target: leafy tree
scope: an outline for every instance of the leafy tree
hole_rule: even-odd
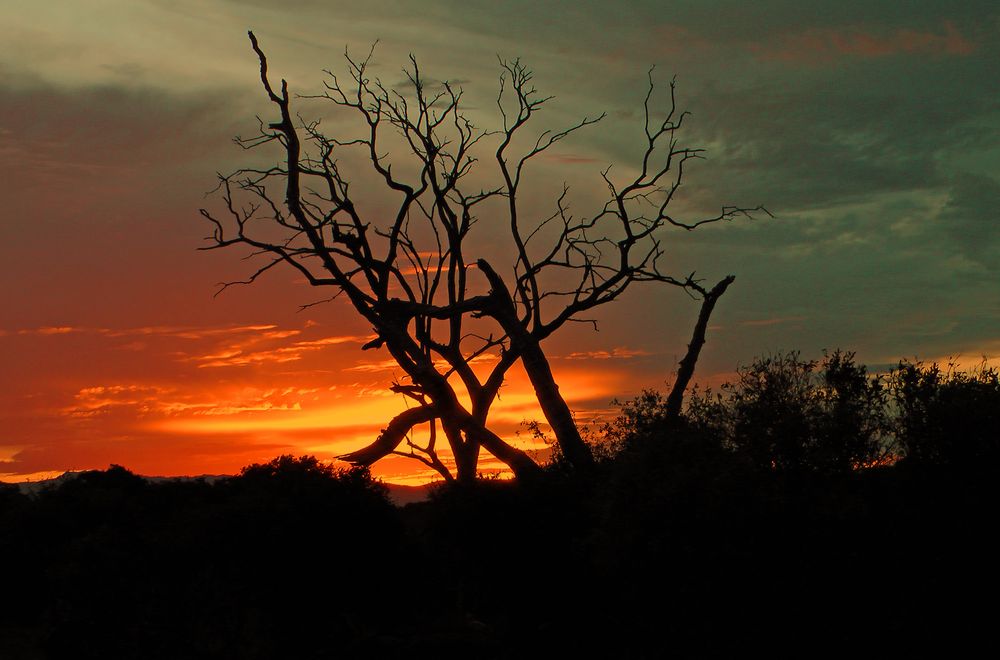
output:
[[[267,168],[242,168],[219,178],[225,216],[201,210],[213,226],[210,249],[243,246],[266,259],[245,282],[250,282],[280,263],[297,270],[312,286],[329,287],[371,325],[376,337],[362,348],[387,350],[407,377],[391,387],[415,405],[392,419],[372,445],[342,457],[364,466],[394,452],[416,458],[448,478],[474,479],[480,448],[492,453],[521,477],[539,473],[537,463],[489,429],[488,414],[509,369],[520,362],[529,377],[541,409],[563,456],[574,468],[587,469],[594,459],[554,378],[542,343],[570,322],[586,321],[585,313],[616,299],[636,282],[653,282],[678,287],[703,300],[702,313],[677,381],[687,383],[703,342],[708,313],[733,279],[729,277],[708,290],[694,274],[674,275],[663,264],[665,230],[688,230],[764,210],[725,206],[713,217],[684,221],[669,208],[681,185],[685,169],[703,150],[680,146],[678,135],[688,114],[677,110],[671,81],[668,107],[660,118],[654,117],[652,76],[644,105],[645,141],[632,176],[612,177],[610,167],[602,172],[606,201],[588,214],[574,215],[569,210],[569,188],[564,186],[545,215],[526,205],[524,191],[533,160],[564,138],[603,119],[589,116],[570,126],[525,136],[526,128],[550,98],[537,93],[530,70],[518,60],[501,62],[500,90],[496,102],[501,121],[498,130],[479,129],[468,115],[460,87],[427,79],[411,56],[404,90],[387,85],[371,73],[371,54],[360,60],[347,56],[347,81],[331,73],[317,99],[358,121],[358,133],[334,136],[322,133],[319,120],[303,120],[295,113],[288,83],[273,84],[264,52],[251,32],[265,93],[279,118],[260,122],[258,135],[235,140],[246,149],[276,147],[281,161]],[[365,174],[383,187],[391,212],[373,212],[352,187]],[[454,458],[457,475],[438,457],[439,426]],[[492,355],[492,366],[485,375],[473,369],[473,361]],[[412,441],[413,429],[429,426],[426,444]],[[477,154],[488,152],[494,171],[486,174]],[[489,255],[505,252],[506,267]],[[359,176],[355,155],[366,161]]]
[[[280,487],[296,490],[301,490],[313,487],[325,487],[335,484],[343,486],[345,490],[353,490],[359,492],[370,492],[374,497],[384,499],[388,496],[386,487],[373,479],[367,468],[359,467],[348,469],[340,469],[328,464],[321,463],[315,456],[302,456],[282,455],[266,463],[260,464],[255,463],[240,469],[239,480],[244,483],[264,483],[273,488]]]
[[[854,353],[837,350],[818,361],[804,361],[797,351],[760,358],[738,370],[736,382],[723,385],[722,392],[714,395],[709,391],[691,398],[687,413],[693,424],[718,432],[732,448],[747,455],[759,467],[788,472],[815,471],[831,473],[843,473],[862,466],[877,464],[887,455],[886,393],[882,377],[869,375],[865,366],[856,363]]]
[[[890,388],[895,408],[894,429],[906,461],[913,464],[928,466],[982,466],[995,464],[1000,455],[1000,371],[984,362],[975,369],[964,371],[950,365],[944,369],[936,363],[929,364],[902,361],[890,377]]]

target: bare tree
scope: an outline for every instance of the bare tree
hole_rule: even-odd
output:
[[[514,146],[539,108],[550,99],[535,92],[530,71],[519,61],[503,61],[497,103],[503,127],[493,132],[476,128],[463,108],[462,89],[426,80],[412,55],[405,73],[408,90],[403,93],[370,75],[372,51],[362,60],[345,54],[350,81],[344,84],[330,71],[322,94],[313,96],[355,115],[363,132],[357,137],[332,137],[321,132],[319,123],[294,116],[287,82],[272,86],[264,53],[252,32],[248,35],[259,61],[262,86],[280,118],[269,123],[259,119],[259,133],[235,141],[246,150],[275,144],[283,154],[280,162],[268,168],[243,168],[219,178],[226,214],[200,211],[214,226],[208,250],[243,244],[265,259],[246,284],[281,263],[296,269],[313,286],[333,288],[371,325],[376,337],[362,348],[387,350],[407,377],[390,388],[414,404],[392,420],[372,444],[341,458],[367,465],[393,453],[409,456],[438,471],[445,479],[474,480],[481,447],[509,466],[518,477],[530,477],[540,470],[533,459],[489,430],[488,413],[510,368],[521,362],[564,457],[577,469],[587,469],[594,459],[554,378],[541,343],[567,323],[584,320],[581,315],[620,296],[634,282],[657,282],[679,287],[704,300],[701,320],[678,379],[682,396],[704,338],[708,314],[733,278],[726,278],[709,292],[693,275],[677,277],[661,269],[663,231],[671,227],[686,230],[763,210],[724,206],[716,217],[683,223],[669,211],[688,161],[699,157],[701,150],[680,147],[676,136],[687,114],[677,112],[672,81],[667,115],[659,121],[651,117],[652,75],[644,104],[646,145],[637,176],[616,184],[607,168],[602,174],[608,190],[607,201],[593,214],[577,218],[569,212],[565,185],[548,216],[522,205],[521,190],[529,162],[569,135],[603,119],[587,117],[566,129],[543,131],[516,155]],[[367,215],[351,189],[351,174],[340,157],[358,150],[394,200],[390,217]],[[481,254],[468,253],[479,213],[487,213],[494,228],[500,218],[513,262],[500,269]],[[484,185],[476,152],[490,149],[500,175]],[[437,442],[442,433],[455,460],[454,475],[439,456]],[[428,425],[425,444],[413,441],[413,430]],[[489,360],[490,369],[483,377],[472,366]],[[472,407],[460,402],[458,387],[464,388]]]

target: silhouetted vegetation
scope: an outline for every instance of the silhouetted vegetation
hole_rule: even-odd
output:
[[[992,529],[997,510],[1000,385],[996,370],[985,365],[971,372],[906,361],[888,373],[874,374],[839,350],[815,362],[793,353],[765,357],[740,370],[733,384],[692,396],[683,415],[670,414],[666,395],[650,392],[622,405],[620,416],[603,430],[596,468],[587,475],[553,464],[541,478],[524,483],[489,480],[438,487],[426,501],[397,508],[365,469],[336,470],[310,457],[283,456],[221,480],[148,481],[119,466],[67,476],[33,495],[0,484],[0,564],[5,570],[0,606],[0,658],[387,658],[657,657],[791,651],[808,656],[835,651],[927,652],[937,644],[950,652],[990,638],[998,575]]]
[[[694,425],[706,429],[735,451],[743,454],[757,466],[783,472],[847,473],[861,466],[875,465],[885,460],[889,452],[887,433],[887,393],[882,377],[869,375],[865,366],[856,364],[853,354],[836,351],[819,362],[802,360],[796,352],[762,358],[738,370],[736,382],[724,385],[721,393],[714,396],[711,390],[691,398],[687,415]]]
[[[939,365],[903,362],[893,374],[891,382],[894,399],[898,407],[895,430],[901,452],[911,463],[933,467],[949,466],[971,468],[995,464],[1000,446],[1000,377],[997,369],[984,364],[975,370],[963,371],[950,367],[943,370]]]

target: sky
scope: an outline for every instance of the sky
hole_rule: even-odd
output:
[[[533,70],[539,91],[555,97],[538,117],[538,131],[606,112],[606,120],[565,140],[531,171],[527,204],[548,209],[566,181],[575,209],[594,205],[602,171],[633,172],[642,148],[642,104],[651,65],[660,106],[668,80],[676,76],[678,106],[691,112],[682,137],[686,145],[706,148],[706,159],[687,170],[677,212],[694,219],[727,204],[767,207],[774,216],[663,235],[669,269],[681,275],[694,271],[711,283],[730,273],[738,278],[716,308],[697,378],[715,384],[757,356],[795,348],[809,358],[839,346],[876,368],[906,358],[971,361],[1000,355],[1000,16],[995,2],[725,1],[542,2],[289,0],[285,2],[209,0],[1,0],[0,5],[0,440],[0,480],[16,481],[117,464],[147,475],[227,474],[280,454],[313,454],[325,460],[368,443],[406,403],[386,390],[401,374],[385,353],[359,350],[372,331],[342,302],[299,308],[322,298],[293,272],[276,270],[254,284],[215,294],[220,282],[242,279],[255,268],[239,251],[198,251],[211,231],[197,209],[221,207],[210,195],[217,174],[249,163],[231,138],[254,131],[257,116],[272,116],[245,31],[254,29],[275,73],[300,95],[320,91],[326,70],[345,72],[344,50],[363,55],[377,41],[372,71],[396,82],[411,52],[427,75],[461,86],[477,124],[497,126],[498,57],[519,57]],[[639,284],[597,314],[598,330],[573,323],[544,344],[563,392],[581,420],[598,419],[645,388],[666,387],[698,312],[696,303],[675,290]],[[540,418],[524,375],[514,371],[490,420],[499,434],[542,457],[546,446],[525,432],[521,422]],[[399,456],[375,466],[377,476],[413,484],[427,477],[419,464]],[[359,164],[360,187],[378,196]]]

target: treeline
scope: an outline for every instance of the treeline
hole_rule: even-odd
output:
[[[887,372],[873,374],[850,353],[837,350],[818,360],[803,360],[798,352],[781,353],[759,359],[738,370],[735,380],[725,384],[717,391],[696,389],[688,401],[683,419],[670,420],[664,396],[650,390],[622,406],[622,416],[604,428],[599,441],[608,457],[636,443],[657,440],[671,421],[726,449],[759,468],[780,473],[848,473],[905,459],[909,466],[924,466],[934,470],[992,465],[1000,456],[1000,372],[985,361],[972,370],[904,360]]]
[[[620,417],[594,436],[603,456],[594,474],[573,474],[556,458],[538,483],[490,481],[433,490],[430,500],[398,508],[365,470],[335,470],[309,457],[281,457],[213,484],[195,480],[152,483],[120,467],[88,472],[29,498],[13,486],[0,489],[0,566],[4,572],[0,605],[0,658],[458,658],[592,657],[643,658],[744,654],[752,650],[814,656],[839,651],[927,652],[939,644],[954,654],[968,643],[995,643],[996,545],[1000,435],[1000,384],[994,368],[960,371],[906,362],[888,374],[873,374],[839,351],[813,363],[791,353],[758,360],[719,392],[695,392],[681,418],[668,416],[661,395],[650,392],[624,405]]]

